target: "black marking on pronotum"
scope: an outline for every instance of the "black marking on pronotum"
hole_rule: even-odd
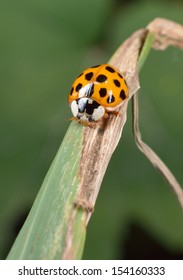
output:
[[[120,98],[124,100],[125,98],[126,100],[126,95],[124,90],[122,89],[120,93]]]
[[[116,79],[113,80],[115,81],[113,81],[116,86],[119,87],[121,86],[120,82]]]
[[[107,76],[106,76],[102,74],[101,74],[97,76],[96,81],[102,83],[100,82],[105,82],[107,80]]]
[[[89,102],[89,101],[86,97],[85,102],[82,98],[82,101],[84,101],[83,103],[79,102],[81,101],[81,97],[80,99],[77,99],[76,102],[78,105],[78,109],[79,113],[84,113],[85,111],[88,115],[92,115],[95,109],[97,109],[100,105],[100,104],[93,100],[91,101],[93,102]]]
[[[85,74],[85,78],[88,82],[89,81],[91,80],[93,76],[93,72],[88,72],[90,73]]]
[[[107,89],[105,88],[100,88],[99,93],[100,97],[105,97],[107,94]]]
[[[108,66],[106,66],[106,70],[110,72],[110,73],[114,73],[115,71],[112,67]]]
[[[76,87],[76,91],[79,92],[79,91],[82,87],[82,84],[80,82]]]
[[[95,109],[97,109],[100,105],[100,104],[93,100],[93,102],[92,103],[88,103],[88,101],[85,108],[87,109],[85,110],[88,115],[92,115]]]

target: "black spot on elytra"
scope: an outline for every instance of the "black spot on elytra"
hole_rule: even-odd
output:
[[[115,101],[115,97],[112,95],[113,96],[109,96],[107,99],[107,103],[113,103]]]
[[[105,88],[100,88],[99,92],[100,96],[101,97],[105,97],[107,94],[107,89]]]
[[[76,91],[79,92],[79,91],[82,87],[82,84],[80,82],[76,87]]]
[[[113,80],[115,81],[113,81],[116,86],[119,87],[121,86],[120,82],[116,79]]]
[[[120,93],[120,98],[124,100],[125,98],[126,100],[126,95],[124,90],[122,89]]]
[[[85,77],[86,80],[89,81],[91,80],[93,76],[93,72],[90,72],[86,74]]]
[[[107,76],[106,76],[102,74],[101,74],[97,76],[96,81],[101,83],[106,81],[107,80]]]
[[[106,66],[106,70],[110,72],[110,73],[114,73],[115,71],[112,67],[108,66]]]
[[[118,71],[118,75],[120,78],[124,78],[123,77]]]
[[[72,86],[70,93],[71,96],[74,90],[74,88]]]

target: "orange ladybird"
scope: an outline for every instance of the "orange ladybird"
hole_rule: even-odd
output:
[[[101,65],[94,66],[83,71],[76,79],[73,84],[70,92],[68,97],[68,101],[71,107],[72,114],[74,119],[81,123],[96,122],[103,117],[107,116],[109,112],[115,113],[116,108],[118,108],[128,97],[128,88],[124,79],[121,73],[114,67],[108,64],[103,64]]]

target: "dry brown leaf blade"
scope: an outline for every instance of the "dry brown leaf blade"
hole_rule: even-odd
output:
[[[133,130],[135,138],[136,143],[138,147],[141,151],[148,159],[152,164],[161,174],[167,182],[168,182],[172,189],[175,193],[180,204],[183,210],[183,191],[180,184],[179,183],[175,177],[166,165],[152,149],[142,140],[140,131],[139,126],[139,121],[138,98],[138,94],[137,94],[135,95],[134,95],[132,100],[133,108]]]
[[[155,49],[162,50],[166,49],[167,47],[171,45],[177,47],[181,49],[183,49],[183,26],[177,23],[167,19],[161,18],[157,18],[148,24],[147,29],[155,34],[155,40],[153,46]]]
[[[87,127],[84,130],[83,146],[81,162],[80,163],[80,174],[81,182],[78,193],[76,205],[85,209],[87,213],[87,224],[92,213],[88,209],[92,210],[95,204],[97,197],[103,178],[111,157],[121,137],[122,132],[126,119],[126,113],[129,99],[123,105],[120,109],[121,116],[116,116],[110,115],[104,128],[98,126],[94,129]],[[118,68],[123,74],[128,84],[130,97],[139,89],[138,72],[138,65],[137,63],[140,50],[142,47],[147,31],[145,28],[136,32],[121,45],[109,62],[112,65]]]
[[[180,204],[183,210],[183,191],[181,186],[175,177],[163,161],[159,157],[146,143],[142,141],[141,135],[139,127],[139,123],[138,100],[138,93],[132,97],[133,105],[133,130],[135,138],[136,143],[139,148],[149,160],[152,164],[161,174],[164,178],[169,184],[175,193]],[[183,26],[167,19],[157,18],[150,23],[147,28],[149,32],[153,32],[154,36],[154,40],[153,47],[156,49],[163,50],[167,48],[168,46],[172,45],[179,48],[183,49]]]

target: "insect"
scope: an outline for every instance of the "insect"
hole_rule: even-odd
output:
[[[94,66],[83,71],[76,79],[73,84],[70,92],[68,97],[68,101],[70,105],[73,116],[71,119],[75,120],[82,124],[87,125],[93,122],[98,122],[102,117],[107,118],[109,113],[112,113],[117,115],[119,114],[116,110],[128,97],[128,88],[124,79],[121,73],[114,67],[108,64],[103,64],[101,65]]]

